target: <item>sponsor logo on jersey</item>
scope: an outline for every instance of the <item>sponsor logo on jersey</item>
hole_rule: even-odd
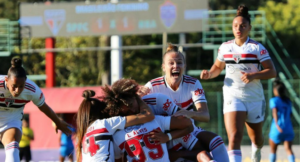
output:
[[[63,25],[64,22],[66,17],[66,14],[64,9],[49,9],[44,11],[44,16],[46,23],[53,35],[57,35]]]
[[[125,132],[129,133],[130,132],[135,129],[138,129],[143,125],[139,124],[141,125],[136,125],[125,128]]]
[[[168,98],[167,100],[163,105],[164,112],[165,110],[166,112],[169,108],[172,102],[171,101],[170,102]]]
[[[15,101],[15,100],[10,98],[6,98],[5,101],[6,106],[9,107],[11,106],[9,105],[12,105]]]
[[[177,17],[177,9],[176,5],[172,3],[173,2],[167,0],[164,4],[161,5],[159,11],[160,9],[160,18],[165,27],[170,28],[174,25]]]
[[[268,53],[266,49],[264,49],[260,51],[260,54],[261,56],[267,54]]]
[[[4,94],[2,92],[0,95],[1,98],[4,98]]]
[[[239,62],[241,59],[241,55],[237,54],[233,54],[233,58],[236,63],[240,63]]]
[[[195,90],[194,94],[196,95],[200,95],[203,94],[203,89],[201,89],[197,88],[199,89]]]
[[[183,137],[182,138],[184,142],[187,142],[189,139],[191,135],[192,134],[188,134]]]

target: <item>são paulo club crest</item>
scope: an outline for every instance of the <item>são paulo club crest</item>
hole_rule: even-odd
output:
[[[66,15],[65,10],[61,9],[49,9],[44,11],[44,15],[46,23],[53,35],[57,35],[59,31],[63,25],[64,21],[65,21]]]
[[[166,0],[160,7],[160,16],[161,20],[165,27],[170,28],[173,26],[176,20],[177,16],[177,6],[169,0]]]
[[[235,62],[238,63],[239,63],[239,62],[241,59],[241,55],[239,54],[233,54],[233,56],[232,56]]]

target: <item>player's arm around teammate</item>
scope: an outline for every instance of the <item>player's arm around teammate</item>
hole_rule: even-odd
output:
[[[217,77],[226,66],[226,74],[223,88],[224,108],[223,107],[225,125],[229,141],[228,150],[230,161],[241,161],[241,154],[240,147],[242,140],[244,125],[245,122],[247,131],[252,143],[252,157],[253,161],[260,161],[260,150],[263,145],[262,127],[263,123],[265,104],[262,87],[259,80],[274,78],[276,75],[276,71],[267,51],[261,44],[249,38],[249,33],[251,29],[251,21],[247,7],[240,5],[237,11],[237,15],[234,19],[232,25],[232,29],[235,39],[224,43],[220,46],[217,60],[215,62],[209,71],[203,70],[200,75],[200,79],[211,79]],[[259,70],[260,64],[265,69]]]
[[[68,125],[62,121],[60,121],[56,115],[52,110],[45,102],[45,99],[41,91],[38,86],[27,78],[26,73],[22,65],[22,60],[18,58],[12,58],[11,63],[12,65],[8,72],[7,76],[1,76],[1,88],[2,94],[5,100],[10,101],[7,107],[0,106],[1,110],[1,123],[0,121],[1,129],[1,140],[5,147],[6,157],[6,161],[12,161],[16,162],[20,161],[19,156],[19,152],[18,147],[22,135],[21,126],[21,120],[23,115],[23,111],[24,107],[27,102],[32,101],[38,107],[60,127],[57,127],[68,134],[71,132],[68,127]],[[26,103],[20,106],[20,102]]]

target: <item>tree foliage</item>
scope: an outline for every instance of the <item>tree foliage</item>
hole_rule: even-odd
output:
[[[56,38],[56,48],[70,49],[69,50],[56,53],[56,86],[72,86],[101,85],[109,83],[110,63],[110,51],[77,51],[73,47],[97,47],[110,46],[110,39],[106,36],[98,36],[96,37],[60,37]],[[246,1],[240,0],[209,0],[210,9],[214,10],[235,9],[240,4],[244,3],[252,10],[260,9],[266,11],[266,16],[276,31],[278,32],[289,51],[299,51],[296,40],[299,36],[300,30],[297,26],[300,22],[299,10],[300,4],[299,0],[292,0],[262,1],[250,0]],[[123,76],[132,78],[143,84],[151,79],[162,75],[161,65],[162,63],[162,49],[146,49],[144,50],[123,50]],[[206,51],[201,48],[185,48],[186,55],[187,69],[197,69],[210,68],[213,62],[212,51]],[[28,53],[24,52],[21,56],[24,61],[24,66],[28,74],[45,74],[45,52],[37,53]],[[162,34],[154,34],[150,35],[122,36],[123,45],[149,45],[162,44]],[[45,2],[42,0],[22,0],[17,2],[9,0],[0,0],[0,17],[12,20],[18,20],[18,3],[23,2]],[[22,40],[23,50],[28,48],[28,41],[30,41],[32,49],[40,49],[45,48],[44,39],[38,38],[33,38],[29,40]],[[201,33],[190,33],[186,34],[186,43],[201,43]],[[9,67],[10,58],[14,55],[10,57],[0,57],[1,68],[1,74],[6,74]],[[168,41],[174,43],[179,43],[178,34],[168,34]],[[44,81],[39,81],[38,84],[44,86]]]

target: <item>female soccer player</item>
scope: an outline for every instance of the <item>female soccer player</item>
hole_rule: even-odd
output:
[[[292,149],[292,142],[294,138],[294,133],[292,123],[290,118],[292,111],[292,104],[290,100],[286,94],[286,88],[284,84],[280,81],[275,81],[274,83],[273,92],[275,97],[271,98],[269,104],[269,105],[272,110],[273,119],[270,130],[269,137],[269,143],[271,150],[270,158],[270,162],[275,162],[276,160],[276,156],[277,146],[282,142],[284,142],[284,144],[288,157],[289,162],[295,162],[295,158]]]
[[[84,99],[81,104],[78,111],[76,120],[77,124],[77,133],[76,135],[78,143],[77,144],[77,161],[89,162],[92,161],[103,161],[114,162],[114,149],[112,143],[112,135],[119,129],[123,129],[126,127],[144,123],[151,121],[155,118],[151,110],[141,99],[137,99],[138,105],[137,109],[138,109],[140,113],[133,115],[123,117],[119,116],[109,118],[107,111],[105,110],[106,104],[102,101],[96,98],[92,98],[95,94],[95,92],[91,90],[84,90],[83,95]],[[122,111],[122,108],[117,108],[113,110],[117,112]]]
[[[60,120],[50,107],[46,104],[44,96],[42,92],[38,86],[33,82],[26,77],[26,73],[22,66],[22,60],[18,58],[13,58],[11,61],[11,67],[9,68],[7,76],[3,75],[0,75],[0,139],[3,144],[5,148],[5,152],[6,156],[5,161],[8,162],[20,162],[19,151],[19,144],[22,134],[22,123],[23,111],[25,104],[31,101],[46,115],[57,125],[57,129],[61,130],[67,134],[70,134],[71,132],[68,127],[68,124]]]
[[[226,74],[223,89],[223,96],[224,100],[223,109],[225,125],[229,141],[228,148],[229,157],[231,162],[235,161],[239,162],[242,160],[242,156],[240,147],[243,135],[244,122],[246,126],[248,134],[252,142],[252,158],[255,162],[260,161],[261,156],[260,151],[263,146],[264,141],[263,140],[262,129],[265,112],[265,101],[262,86],[259,79],[268,79],[276,77],[276,71],[268,52],[261,44],[249,38],[249,33],[251,29],[251,22],[247,6],[240,5],[237,10],[237,14],[232,23],[232,28],[235,39],[224,43],[220,46],[217,60],[215,62],[209,71],[205,70],[201,71],[200,79],[209,79],[217,77],[226,66]],[[264,70],[260,69],[261,65],[263,66]]]
[[[177,46],[170,44],[169,45],[163,57],[163,61],[162,68],[165,76],[160,77],[152,80],[148,82],[145,86],[149,88],[151,93],[160,93],[164,94],[168,96],[182,109],[174,114],[176,117],[181,115],[189,117],[197,121],[202,122],[208,122],[210,118],[204,91],[199,81],[199,80],[183,74],[185,67],[185,60],[183,54],[179,52]],[[200,128],[195,128],[193,133],[198,139],[202,148],[208,152],[211,152],[214,156],[213,155],[214,160],[219,161],[224,161],[224,159],[228,159],[228,155],[225,146],[221,137],[214,133],[204,130]],[[193,103],[197,110],[198,111],[193,111]]]
[[[121,152],[127,152],[127,159],[130,161],[138,161],[142,162],[147,161],[169,161],[168,151],[165,143],[159,143],[155,140],[151,140],[150,133],[157,130],[162,131],[173,129],[181,129],[184,131],[180,131],[168,133],[168,140],[174,139],[186,135],[191,132],[193,128],[191,120],[186,118],[180,117],[171,117],[155,116],[155,119],[152,121],[144,124],[132,126],[120,131],[119,131],[114,134],[115,154],[116,159],[120,160],[121,156]],[[138,84],[134,80],[128,79],[121,79],[112,84],[111,89],[107,86],[104,90],[106,94],[106,100],[109,109],[113,111],[114,115],[123,115],[134,114],[138,113],[138,109],[134,109],[135,105],[137,105],[136,98],[140,98],[136,94],[138,90]],[[171,112],[175,105],[171,101],[167,101],[164,105],[160,102],[156,102],[157,100],[153,98],[148,98],[146,103],[152,106],[159,106],[162,108],[152,109],[158,111],[163,109],[167,111]],[[119,107],[123,107],[123,111],[116,112],[114,110]]]

